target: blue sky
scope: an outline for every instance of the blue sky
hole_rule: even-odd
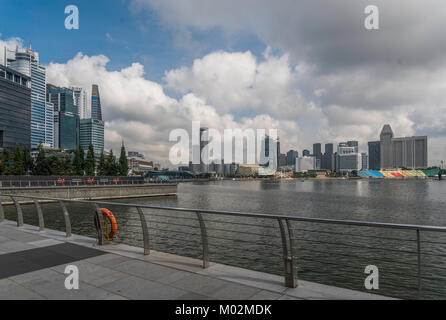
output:
[[[71,0],[67,1],[57,0],[18,0],[10,1],[2,0],[2,9],[0,13],[0,31],[2,40],[12,37],[18,37],[24,40],[26,44],[31,40],[35,50],[39,52],[41,63],[46,64],[53,62],[63,63],[72,58],[79,51],[89,56],[103,54],[111,60],[107,66],[109,70],[118,70],[129,65],[133,62],[138,62],[144,65],[147,78],[154,81],[161,81],[165,71],[189,64],[196,58],[216,50],[244,51],[249,50],[259,56],[266,46],[253,35],[247,34],[239,34],[229,40],[223,36],[222,32],[216,28],[203,31],[189,30],[195,46],[187,47],[179,45],[175,39],[175,31],[161,23],[159,18],[155,12],[147,10],[138,13],[130,10],[130,0]],[[63,9],[70,4],[76,5],[79,9],[80,15],[80,30],[65,30],[64,23],[66,16]],[[111,39],[107,38],[106,34],[110,35]]]

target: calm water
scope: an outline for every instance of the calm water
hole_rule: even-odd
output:
[[[442,226],[446,226],[446,181],[422,180],[310,180],[303,182],[296,180],[285,181],[223,181],[204,183],[185,183],[179,185],[177,197],[122,200],[120,202],[139,203],[209,209],[343,219]],[[349,227],[300,222],[291,224],[294,231],[294,246],[297,259],[299,278],[364,291],[364,267],[370,264],[376,265],[380,272],[380,288],[376,293],[405,298],[415,298],[417,291],[417,262],[415,232],[371,228]],[[210,216],[206,218],[212,261],[278,274],[282,274],[283,263],[280,234],[276,221],[215,216]],[[145,210],[150,227],[151,247],[157,250],[201,258],[201,246],[198,225],[194,214],[154,210]],[[424,298],[446,298],[446,234],[422,233],[422,281]],[[138,246],[142,245],[139,221],[135,208],[109,207],[115,214],[118,220],[120,241]],[[68,205],[72,222],[73,232],[93,236],[92,209],[88,205]],[[47,228],[64,229],[63,218],[57,204],[42,205]],[[35,213],[32,206],[25,206],[25,223],[37,224]],[[14,220],[14,208],[8,207],[6,211],[7,217]]]

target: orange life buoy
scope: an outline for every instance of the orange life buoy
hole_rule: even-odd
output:
[[[111,229],[108,235],[109,240],[110,239],[113,239],[117,232],[117,223],[115,218],[111,211],[105,208],[100,208],[101,213],[109,220],[111,225]],[[97,231],[98,229],[98,224],[97,217],[95,214],[94,219],[94,224]]]

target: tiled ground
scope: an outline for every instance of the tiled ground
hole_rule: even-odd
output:
[[[213,263],[208,269],[201,269],[201,261],[162,253],[153,252],[148,256],[143,257],[141,249],[124,245],[93,247],[94,239],[75,235],[67,240],[62,232],[48,230],[40,234],[36,227],[28,226],[18,228],[11,222],[7,221],[0,223],[0,299],[179,299],[183,300],[194,299],[232,299],[236,300],[263,299],[373,299],[385,298],[379,296],[302,281],[296,289],[285,288],[282,284],[283,279],[277,276]],[[64,271],[67,264],[76,265],[79,270],[80,284],[78,290],[67,290],[64,285],[66,277]]]

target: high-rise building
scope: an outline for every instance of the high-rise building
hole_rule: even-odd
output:
[[[50,109],[46,107],[46,68],[39,64],[39,56],[37,52],[32,51],[31,45],[29,49],[19,50],[17,47],[14,53],[6,60],[9,67],[31,77],[31,147],[36,148],[40,142],[48,147],[52,147],[52,142],[55,138],[50,134],[54,131],[46,126],[53,127],[53,121],[47,122],[47,120],[52,118],[52,113]]]
[[[96,156],[99,156],[101,152],[104,148],[104,123],[102,120],[90,119],[80,119],[80,132],[79,136],[81,148],[82,147],[86,153],[89,147],[90,143],[93,145],[94,152]]]
[[[31,127],[31,78],[27,75],[7,67],[0,65],[0,148],[14,149],[17,145],[30,147]]]
[[[325,145],[325,152],[322,156],[321,167],[321,169],[330,170],[332,170],[332,172],[335,168],[334,164],[335,160],[334,161],[333,145],[332,143],[328,143],[326,144]]]
[[[78,110],[78,115],[80,119],[84,119],[91,118],[91,114],[90,109],[88,103],[88,93],[84,88],[80,87],[70,87],[73,92],[73,101]]]
[[[298,172],[307,172],[307,171],[316,169],[316,158],[313,156],[302,156],[304,157],[300,157],[296,158],[296,166],[295,171]]]
[[[347,142],[342,142],[338,144],[336,164],[337,165],[336,170],[338,172],[346,172],[357,171],[361,170],[362,164],[362,159],[361,154],[357,152],[359,146],[351,145]]]
[[[347,141],[347,146],[352,147],[356,148],[355,149],[355,152],[358,153],[359,151],[359,145],[358,141]]]
[[[381,168],[380,163],[380,141],[371,141],[373,142],[368,142],[368,169],[373,170],[378,170]]]
[[[302,151],[302,156],[310,156],[311,152],[309,150],[305,149]]]
[[[362,160],[361,170],[367,170],[368,168],[368,158],[367,153],[361,153],[361,162]]]
[[[272,170],[276,170],[277,169],[279,165],[280,149],[280,143],[279,139],[275,140],[267,135],[266,135],[261,144],[260,161],[261,165],[266,166],[272,169]]]
[[[102,111],[101,102],[98,85],[94,84],[92,86],[91,106],[91,117],[92,119],[103,120],[102,117]]]
[[[416,169],[427,168],[428,164],[428,151],[427,136],[418,136],[394,138],[392,129],[389,124],[385,124],[381,132],[380,139],[380,151],[381,169],[386,169],[405,168]]]
[[[68,88],[61,88],[48,84],[47,87],[47,100],[52,103],[54,107],[54,147],[60,149],[66,149],[68,150],[75,149],[79,143],[79,125],[80,127],[78,112],[77,108],[74,104],[73,97],[73,91]]]
[[[289,166],[294,166],[296,162],[296,158],[298,157],[298,152],[294,150],[289,150],[286,155],[286,165]]]

